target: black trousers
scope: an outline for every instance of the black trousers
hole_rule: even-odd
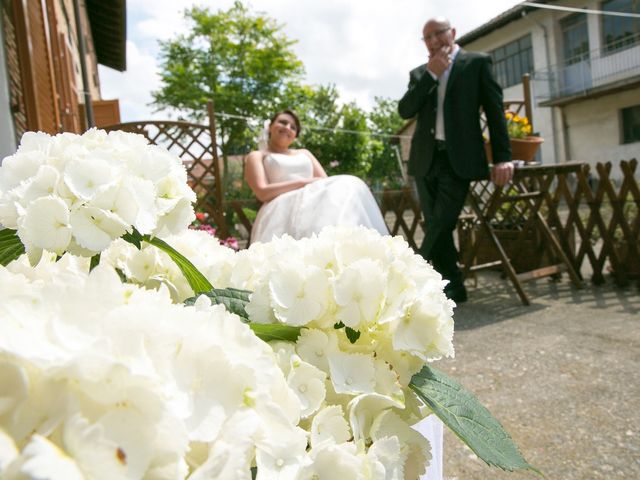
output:
[[[426,226],[426,234],[421,246],[419,252],[439,273],[453,285],[462,284],[462,276],[457,264],[458,255],[453,238],[453,232],[456,227],[459,216],[463,208],[471,181],[458,177],[451,167],[446,150],[436,147],[431,168],[425,177],[421,179],[417,178],[416,182]]]

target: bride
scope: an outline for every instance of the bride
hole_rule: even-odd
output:
[[[328,177],[318,160],[307,149],[295,149],[289,148],[301,132],[300,120],[292,110],[283,110],[272,117],[268,129],[267,149],[250,152],[246,159],[245,180],[262,204],[251,232],[251,243],[259,241],[266,242],[277,236],[287,234],[297,239],[310,236],[328,225],[353,226],[363,226],[374,229],[384,235],[389,233],[378,206],[367,185],[359,178],[349,175],[339,175]]]
[[[290,149],[291,145],[301,132],[300,120],[292,110],[283,110],[272,117],[268,129],[267,149],[250,152],[246,159],[245,180],[262,204],[252,229],[251,242],[265,242],[287,233],[296,239],[310,236],[328,225],[365,226],[377,230],[382,236],[389,233],[378,206],[367,185],[357,177],[349,175],[328,176],[319,162],[307,149]],[[415,426],[431,443],[432,459],[423,480],[438,480],[442,479],[443,441],[443,424],[432,414]]]

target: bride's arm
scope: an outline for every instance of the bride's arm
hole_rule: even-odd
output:
[[[326,178],[327,176],[326,172],[320,163],[311,152],[305,149],[301,149],[297,151],[302,152],[310,158],[312,162],[313,168],[313,177],[318,178]]]
[[[263,164],[263,153],[259,151],[253,151],[246,157],[245,174],[245,180],[256,196],[262,202],[268,202],[283,193],[301,188],[317,179],[316,174],[316,168],[314,164],[314,177],[274,183],[269,183],[266,174]]]

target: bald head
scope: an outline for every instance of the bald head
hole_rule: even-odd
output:
[[[451,27],[450,22],[446,17],[442,16],[438,16],[438,17],[431,18],[424,24],[423,29],[424,30],[429,26],[439,28],[447,27],[449,28]]]
[[[434,55],[437,51],[447,47],[452,50],[454,44],[456,31],[451,26],[449,20],[445,17],[435,17],[428,20],[423,27],[423,40],[424,40],[430,55]]]

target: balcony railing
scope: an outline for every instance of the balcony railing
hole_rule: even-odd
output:
[[[586,95],[640,77],[640,33],[625,38],[615,43],[604,45],[600,48],[592,50],[581,57],[574,57],[569,61],[534,71],[532,77],[534,84],[535,97],[538,102],[552,101],[582,95]]]

